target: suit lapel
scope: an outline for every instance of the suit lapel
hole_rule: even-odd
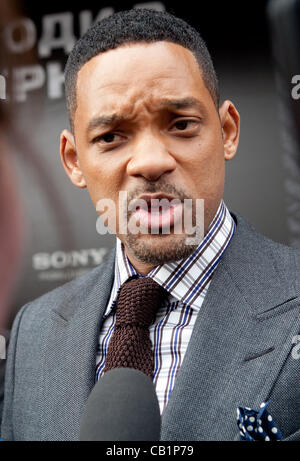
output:
[[[238,215],[236,233],[214,275],[204,302],[198,315],[188,348],[175,382],[173,391],[163,416],[161,436],[163,440],[233,440],[238,434],[236,422],[236,409],[238,405],[245,406],[257,409],[262,402],[268,399],[273,385],[292,346],[292,337],[297,331],[297,322],[299,301],[296,296],[296,288],[284,277],[284,268],[277,267],[272,248],[268,241],[262,242],[262,238]],[[291,261],[282,261],[283,266]]]
[[[95,383],[95,376],[96,354],[100,324],[103,315],[109,298],[113,281],[115,252],[113,250],[104,264],[89,274],[86,279],[77,282],[75,293],[62,307],[54,308],[51,314],[51,320],[44,339],[45,348],[44,350],[45,370],[40,388],[40,396],[43,412],[40,423],[41,438],[45,440],[49,439],[56,440],[78,440],[81,417],[85,403]]]

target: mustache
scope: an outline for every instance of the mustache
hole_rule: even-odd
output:
[[[163,182],[155,182],[149,182],[143,186],[136,187],[133,191],[128,191],[128,201],[135,200],[140,196],[144,194],[149,194],[160,193],[173,196],[176,199],[182,200],[191,198],[186,191],[171,184]]]

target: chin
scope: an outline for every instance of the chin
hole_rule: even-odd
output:
[[[129,234],[126,239],[126,244],[134,256],[142,262],[157,265],[161,265],[168,262],[177,261],[185,258],[189,256],[194,252],[198,245],[198,243],[191,244],[187,244],[186,241],[188,237],[185,235],[164,234],[156,235],[149,235],[151,234],[143,235],[139,234],[137,235]]]

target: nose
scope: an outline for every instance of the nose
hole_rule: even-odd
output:
[[[130,160],[127,165],[127,173],[132,176],[141,176],[150,181],[156,181],[163,175],[172,171],[176,168],[176,161],[167,148],[165,144],[158,134],[151,132],[140,134],[139,138],[135,140],[134,144],[132,145],[131,156]]]

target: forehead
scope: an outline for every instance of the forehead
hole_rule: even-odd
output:
[[[215,109],[211,96],[203,81],[202,74],[196,59],[191,51],[179,45],[167,42],[128,44],[115,49],[104,52],[88,61],[79,71],[77,81],[77,107],[75,118],[83,116],[90,118],[97,116],[99,113],[126,110],[137,108],[142,104],[152,111],[161,106],[161,102],[166,99],[175,99],[192,97],[196,98],[210,110]]]

